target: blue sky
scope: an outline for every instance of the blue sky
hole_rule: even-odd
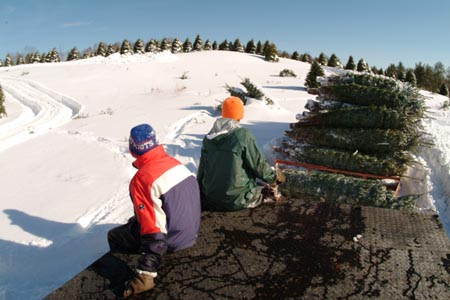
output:
[[[279,50],[296,51],[317,56],[323,52],[329,56],[334,52],[345,64],[351,54],[356,61],[363,57],[370,65],[385,68],[391,63],[403,62],[406,67],[413,67],[419,62],[433,65],[439,61],[450,68],[450,39],[448,33],[450,26],[450,0],[311,0],[307,1],[299,0],[229,0],[225,1],[203,0],[130,0],[126,1],[104,0],[1,0],[0,5],[0,59],[4,59],[7,53],[27,53],[31,51],[49,52],[53,47],[61,51],[68,51],[76,46],[80,51],[101,41],[108,43],[121,42],[126,39],[133,43],[140,37],[146,42],[152,38],[160,39],[164,37],[194,40],[198,33],[204,39],[221,42],[225,39],[233,41],[238,37],[245,45],[250,39],[275,42]]]

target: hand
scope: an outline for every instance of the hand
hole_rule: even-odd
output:
[[[123,295],[125,298],[130,296],[133,294],[141,293],[147,291],[151,289],[155,286],[153,277],[147,274],[137,274],[134,278],[130,280],[125,283],[125,287]]]
[[[285,182],[286,180],[285,176],[282,171],[281,169],[276,168],[276,184],[281,184]]]

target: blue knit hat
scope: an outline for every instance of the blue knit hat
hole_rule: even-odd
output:
[[[130,133],[129,144],[129,149],[131,154],[136,157],[142,155],[158,146],[159,145],[156,134],[154,130],[150,125],[146,124],[142,124],[132,128]]]

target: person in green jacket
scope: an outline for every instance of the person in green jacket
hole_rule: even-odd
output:
[[[254,135],[247,129],[241,127],[239,122],[244,116],[244,106],[242,100],[237,97],[229,97],[223,102],[222,111],[222,118],[218,118],[210,131],[203,140],[197,178],[200,186],[202,210],[221,211],[233,211],[256,207],[263,202],[262,190],[263,186],[257,184],[257,178],[268,184],[273,184],[284,181],[282,173],[278,173],[270,166],[258,147]]]

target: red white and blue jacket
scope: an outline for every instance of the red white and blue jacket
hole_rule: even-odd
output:
[[[136,217],[140,225],[141,245],[141,251],[143,255],[139,261],[138,269],[155,273],[162,261],[163,255],[168,251],[172,252],[191,247],[195,242],[199,231],[201,214],[199,186],[195,177],[186,167],[177,160],[166,153],[162,145],[160,145],[150,151],[138,157],[133,164],[138,170],[130,183],[130,194],[133,204]]]

